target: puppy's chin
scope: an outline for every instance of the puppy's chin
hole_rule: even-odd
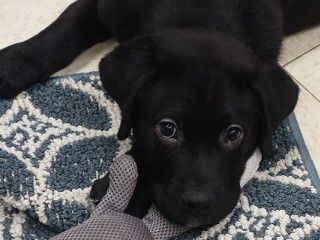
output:
[[[183,210],[181,204],[176,204],[175,198],[174,200],[172,196],[169,196],[163,192],[161,187],[160,186],[156,186],[152,191],[153,202],[157,208],[161,213],[163,215],[169,220],[174,223],[184,226],[188,225],[187,224],[187,217]]]
[[[181,202],[177,200],[179,196],[172,196],[172,194],[169,195],[164,193],[160,187],[153,191],[153,201],[158,210],[170,221],[177,224],[184,226],[188,228],[204,227],[209,226],[216,225],[232,212],[236,205],[237,201],[231,202],[228,207],[223,213],[216,207],[206,213],[204,214],[196,214],[188,212]],[[216,211],[212,210],[217,209]]]

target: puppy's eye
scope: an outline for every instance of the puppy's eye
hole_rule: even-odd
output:
[[[242,133],[242,128],[240,126],[234,125],[230,127],[229,127],[226,132],[225,134],[226,140],[230,142],[234,142],[238,140],[240,137],[241,139]]]
[[[244,134],[242,129],[241,126],[235,124],[230,126],[225,130],[223,138],[223,144],[231,147],[235,147],[241,144],[242,140],[243,140]]]
[[[157,133],[166,138],[176,138],[177,134],[177,125],[174,120],[169,119],[165,119],[160,121],[157,127]]]

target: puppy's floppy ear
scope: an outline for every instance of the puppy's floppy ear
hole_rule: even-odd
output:
[[[119,105],[122,113],[122,119],[118,133],[118,139],[123,140],[129,136],[132,125],[133,111],[135,98],[140,89],[148,80],[155,71],[152,61],[152,54],[151,52],[152,38],[139,38],[120,45],[114,51],[103,58],[99,66],[101,76],[101,80],[108,93]]]
[[[275,65],[270,65],[260,66],[258,72],[258,78],[252,82],[254,90],[259,100],[260,106],[262,113],[260,120],[259,146],[264,156],[269,157],[272,155],[272,133],[276,126],[292,112],[297,102],[299,93],[299,89],[298,87],[287,73],[279,66],[274,64]]]

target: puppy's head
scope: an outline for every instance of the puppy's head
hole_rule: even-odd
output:
[[[119,103],[122,113],[122,121],[118,135],[119,139],[126,139],[133,128],[134,140],[133,150],[139,169],[139,174],[150,190],[153,200],[161,212],[174,222],[191,226],[215,224],[232,211],[238,201],[240,193],[240,181],[247,160],[258,146],[266,157],[272,153],[272,132],[275,126],[289,114],[296,104],[298,88],[278,65],[260,64],[250,49],[230,38],[218,33],[195,32],[179,30],[141,37],[121,45],[113,52],[102,60],[100,67],[102,81],[109,94]]]

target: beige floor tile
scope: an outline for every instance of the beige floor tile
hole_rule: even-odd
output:
[[[47,26],[55,20],[68,5],[69,5],[76,0],[30,0],[26,1],[20,0],[0,0],[0,49],[5,47],[14,43],[23,41],[31,37],[36,34]]]
[[[285,66],[285,69],[301,84],[306,88],[318,99],[320,99],[320,46],[315,49],[309,52],[296,60]]]
[[[320,44],[320,26],[319,26],[306,31],[302,32],[299,33],[286,38],[283,43],[282,52],[280,59],[280,64],[284,65],[300,56],[316,46]]]
[[[302,88],[300,94],[298,104],[295,110],[295,113],[301,130],[307,147],[310,153],[312,159],[315,164],[317,170],[320,175],[320,103],[311,95],[307,91]]]
[[[298,104],[296,108],[295,113],[308,149],[319,174],[320,174],[320,104],[316,98],[320,99],[320,46],[319,48],[320,40],[320,27],[316,27],[316,28],[297,34],[285,39],[283,46],[282,57],[280,63],[284,65],[286,70],[299,82],[301,90]]]

